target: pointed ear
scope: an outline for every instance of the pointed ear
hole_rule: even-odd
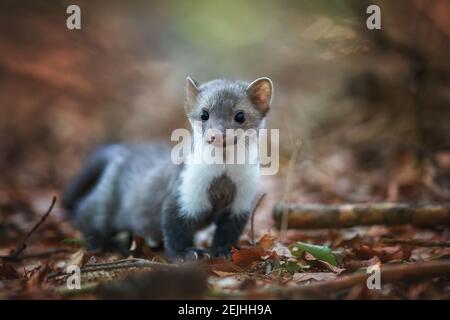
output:
[[[191,77],[187,77],[186,80],[185,90],[186,92],[186,99],[185,106],[186,112],[190,112],[195,104],[197,99],[198,93],[199,92],[198,87],[196,83]]]
[[[257,79],[250,84],[247,88],[247,93],[250,99],[253,104],[262,114],[266,114],[269,110],[272,98],[273,89],[273,85],[271,80],[267,77],[263,77]]]

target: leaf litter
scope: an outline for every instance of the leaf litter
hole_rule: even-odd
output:
[[[37,232],[30,237],[23,255],[15,261],[0,260],[0,297],[6,299],[48,298],[52,299],[125,297],[119,290],[122,286],[130,292],[140,292],[139,283],[147,283],[156,277],[165,277],[178,269],[189,284],[189,279],[205,279],[205,287],[197,286],[202,292],[189,292],[190,296],[209,298],[283,298],[279,290],[290,288],[304,288],[318,284],[328,284],[341,278],[364,272],[372,265],[387,265],[408,264],[446,259],[450,257],[450,247],[418,247],[385,243],[384,239],[397,238],[404,239],[419,238],[445,242],[448,236],[445,229],[425,230],[409,226],[392,227],[378,226],[343,229],[310,231],[290,231],[286,240],[280,241],[278,230],[270,228],[262,232],[254,245],[249,237],[243,236],[238,247],[232,248],[230,260],[218,258],[190,263],[203,273],[200,275],[167,262],[163,252],[149,248],[141,238],[135,236],[129,256],[113,253],[92,252],[85,249],[79,233],[74,227],[57,216],[50,215]],[[448,297],[448,279],[439,277],[430,282],[426,280],[385,285],[381,291],[373,292],[363,288],[347,290],[336,298],[367,299],[406,298],[410,299]],[[27,230],[21,226],[20,215],[27,215],[26,220],[39,220],[39,212],[23,210],[23,206],[6,214],[2,220],[17,227],[8,228],[7,232],[15,232],[15,237],[2,236],[0,240],[2,245],[1,252],[5,255],[11,252]],[[86,281],[80,290],[67,290],[68,265],[75,265],[80,268]],[[338,294],[331,292],[318,297],[333,298]],[[147,298],[156,296],[150,291],[138,297]],[[34,257],[30,254],[37,252],[50,254]],[[32,223],[27,222],[28,230],[32,227]],[[140,275],[144,278],[133,279]],[[170,293],[161,293],[169,297]],[[54,249],[65,249],[59,252]]]

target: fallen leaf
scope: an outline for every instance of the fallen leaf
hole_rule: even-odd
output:
[[[293,280],[297,282],[303,282],[311,280],[320,281],[334,280],[337,276],[335,273],[329,272],[318,272],[316,273],[295,273],[293,276]]]
[[[13,266],[7,263],[1,263],[0,266],[0,280],[4,280],[19,279],[20,277],[19,273],[17,272]]]
[[[227,259],[221,258],[215,258],[211,259],[202,259],[196,262],[197,265],[205,271],[215,275],[217,271],[222,272],[235,273],[239,273],[244,271],[243,269]]]
[[[71,266],[75,266],[82,267],[83,265],[83,259],[85,255],[85,251],[86,250],[82,249],[71,255],[67,262],[65,269],[66,272],[68,272],[68,270]]]
[[[231,253],[231,259],[233,263],[240,267],[245,268],[250,266],[253,262],[261,260],[263,256],[267,255],[266,251],[260,248],[251,248],[243,249],[239,250],[235,248],[232,248]]]
[[[28,280],[27,284],[29,288],[33,288],[40,287],[46,278],[48,274],[51,270],[47,263],[43,265],[41,265],[36,268],[31,272],[29,280]]]
[[[289,248],[283,244],[279,242],[277,242],[271,249],[271,251],[276,253],[279,256],[287,258],[292,258],[293,256]]]
[[[94,256],[91,256],[88,260],[85,265],[87,266],[88,265],[94,265],[99,263],[98,259]]]
[[[229,272],[217,270],[212,270],[212,272],[213,272],[218,276],[222,278],[223,277],[233,276],[237,274],[238,273],[233,272]]]
[[[417,248],[413,249],[411,255],[410,259],[413,261],[429,261],[439,259],[446,259],[450,257],[450,248],[427,248],[421,247],[423,248]]]
[[[263,234],[257,242],[256,245],[257,247],[262,249],[264,250],[268,250],[272,248],[275,244],[276,243],[276,239],[270,232],[266,232],[268,233]]]
[[[307,261],[313,266],[317,267],[321,269],[326,269],[333,272],[339,274],[346,270],[345,269],[335,266],[325,261],[321,260],[318,259],[311,254],[307,252],[304,252],[304,256],[305,261]]]
[[[340,268],[329,263],[325,261],[321,260],[317,260],[317,261],[320,265],[333,272],[334,273],[339,274],[341,273],[346,270],[344,268]]]
[[[394,260],[404,260],[409,258],[412,250],[406,246],[394,246],[380,247],[372,248],[366,245],[362,245],[357,247],[353,248],[353,252],[359,257],[363,259],[369,259],[375,256],[377,256],[383,263],[388,262]]]
[[[323,246],[310,244],[301,242],[298,242],[291,247],[291,251],[294,256],[300,257],[304,251],[308,253],[317,259],[330,263],[332,265],[336,266],[337,262],[335,257],[331,250],[328,246]]]
[[[379,258],[376,256],[375,256],[370,259],[366,260],[354,260],[346,261],[344,264],[347,270],[352,271],[358,270],[358,269],[362,268],[366,268],[372,265],[374,265],[381,262]]]

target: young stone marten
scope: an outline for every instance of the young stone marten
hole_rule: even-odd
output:
[[[147,144],[137,145],[118,144],[105,146],[92,153],[78,175],[68,184],[62,204],[84,234],[88,247],[106,250],[117,249],[119,245],[116,235],[124,231],[135,233],[143,237],[151,247],[162,243],[168,256],[175,259],[196,258],[207,256],[229,256],[231,246],[236,244],[248,219],[258,187],[260,168],[258,160],[246,163],[197,163],[189,160],[179,164],[174,163],[170,147],[159,144]],[[272,100],[273,85],[269,78],[260,78],[252,82],[224,80],[215,80],[199,85],[191,78],[187,78],[185,111],[195,135],[187,159],[210,148],[225,155],[238,144],[238,137],[227,134],[230,129],[257,130],[265,127],[265,119]],[[193,242],[195,232],[210,224],[215,224],[216,228],[211,247],[207,251],[195,248]],[[246,148],[259,142],[253,139]]]

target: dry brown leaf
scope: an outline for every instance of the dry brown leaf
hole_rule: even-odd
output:
[[[19,273],[16,270],[11,264],[5,263],[0,263],[0,280],[6,280],[15,279],[19,279],[20,277]]]
[[[374,265],[378,263],[381,263],[380,259],[376,256],[375,256],[370,259],[366,260],[354,260],[346,261],[345,264],[345,268],[349,271],[353,271],[357,270],[361,268],[370,267],[368,266]]]
[[[315,273],[295,273],[293,276],[293,280],[297,282],[303,282],[311,280],[320,281],[334,280],[337,276],[335,273],[329,272],[317,272]]]
[[[334,273],[339,274],[346,270],[345,269],[334,266],[327,262],[322,260],[319,260],[309,253],[305,251],[304,255],[304,259],[309,262],[313,265],[317,267],[324,268]]]
[[[68,272],[68,268],[71,266],[75,266],[82,267],[83,265],[83,260],[85,255],[85,251],[86,250],[82,249],[71,255],[66,264],[65,271]]]
[[[339,274],[346,270],[345,269],[334,266],[327,262],[322,260],[317,260],[318,262],[326,268],[334,273]]]
[[[34,288],[40,287],[46,278],[48,274],[51,270],[48,264],[44,264],[37,267],[32,271],[29,279],[27,283],[28,287],[29,288],[33,289]]]
[[[215,258],[211,259],[203,259],[196,262],[197,265],[204,270],[213,274],[218,271],[222,272],[237,273],[243,272],[244,270],[230,261],[226,259],[222,258]]]
[[[288,258],[293,258],[292,252],[290,250],[287,246],[279,242],[277,242],[271,249],[271,251],[276,253],[278,257],[279,256],[284,257],[290,259]]]
[[[353,248],[353,252],[360,258],[365,259],[370,259],[376,255],[383,263],[394,260],[401,260],[408,259],[411,254],[411,249],[406,246],[394,246],[380,247],[372,248],[366,245],[361,245],[361,246]]]
[[[266,232],[268,233],[263,234],[257,242],[256,244],[258,248],[260,248],[264,250],[268,250],[272,248],[275,244],[276,243],[276,239],[270,232]]]
[[[242,268],[245,268],[250,266],[253,262],[261,260],[262,257],[267,255],[266,251],[260,248],[251,248],[243,249],[239,250],[235,248],[232,248],[231,253],[231,259],[233,263]]]
[[[233,276],[239,274],[235,272],[229,272],[217,270],[212,270],[212,272],[216,274],[218,276],[222,278],[223,277]]]

